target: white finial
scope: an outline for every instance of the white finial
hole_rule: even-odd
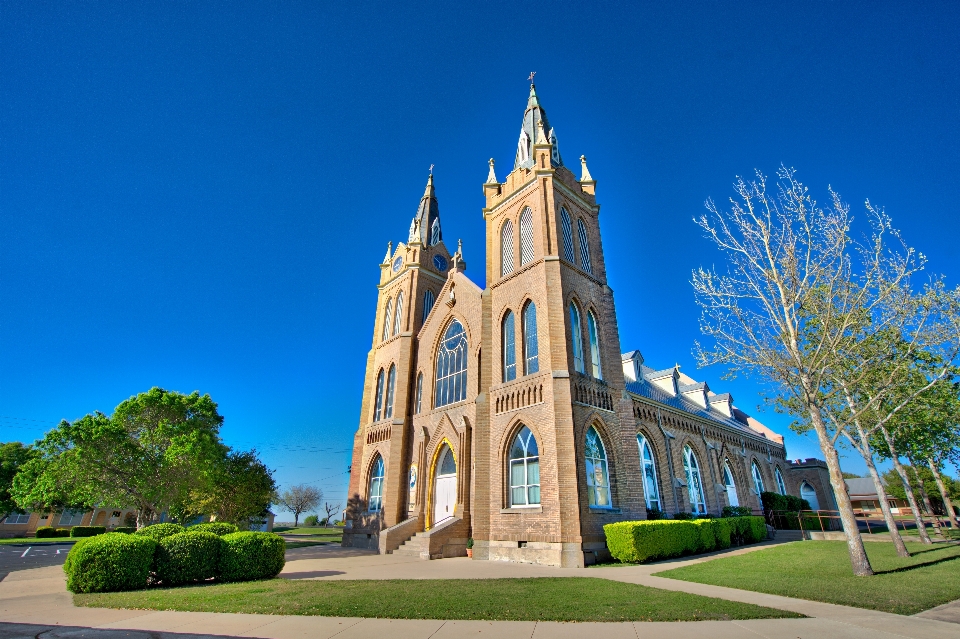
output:
[[[388,242],[387,251],[384,259],[383,262],[385,264],[389,263],[392,253],[392,241]]]
[[[488,177],[486,183],[489,184],[494,184],[498,183],[495,173],[494,166],[494,160],[495,159],[491,158],[488,163],[489,163],[489,170]]]
[[[538,119],[537,124],[536,137],[535,144],[549,144],[546,134],[544,130],[543,119]]]
[[[592,182],[593,179],[587,167],[586,159],[584,155],[581,155],[580,158],[582,166],[582,175],[580,181],[583,182]]]

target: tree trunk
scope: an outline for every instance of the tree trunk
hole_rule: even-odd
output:
[[[898,555],[901,557],[910,557],[910,553],[906,548],[893,517],[885,491],[881,479],[873,461],[872,452],[868,449],[865,454],[862,454],[876,489],[883,517],[889,531]],[[866,442],[866,439],[860,441]]]
[[[822,451],[826,459],[831,483],[847,542],[853,572],[855,576],[869,576],[875,574],[866,553],[853,511],[851,502],[846,489],[840,466],[838,453],[828,434],[818,406],[810,403],[807,407]]]
[[[939,521],[934,510],[928,494],[925,489],[922,479],[919,474],[911,456],[907,458],[918,482],[920,494],[926,510],[931,515],[936,535],[941,538],[946,538],[941,529]]]
[[[922,543],[927,544],[933,544],[927,533],[907,473],[900,461],[899,456],[894,441],[886,427],[881,427],[881,431],[889,448],[894,466],[902,481],[907,499],[913,514],[919,535]]]
[[[950,522],[951,528],[955,530],[958,528],[958,524],[951,500],[950,499],[938,468],[933,459],[928,456],[927,461],[935,479],[943,501],[946,513]]]
[[[295,517],[295,524],[294,528],[298,527],[299,514],[301,513],[295,511],[294,513]]]

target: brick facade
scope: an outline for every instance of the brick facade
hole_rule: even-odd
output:
[[[461,554],[467,536],[475,539],[474,558],[582,566],[605,552],[603,524],[648,516],[637,436],[642,432],[654,453],[661,508],[668,513],[691,510],[682,456],[689,445],[698,459],[706,512],[717,513],[728,503],[721,467],[726,462],[734,477],[741,506],[760,507],[752,487],[751,464],[758,464],[766,490],[776,490],[775,468],[788,472],[782,438],[732,407],[713,407],[719,397],[705,389],[699,410],[676,385],[694,381],[674,370],[672,386],[661,389],[648,380],[654,372],[621,355],[613,292],[607,282],[595,185],[582,158],[583,174],[579,180],[561,161],[556,140],[532,86],[515,168],[501,184],[492,173],[485,186],[486,288],[482,290],[466,276],[462,251],[451,254],[444,241],[421,230],[440,226],[432,175],[406,243],[389,248],[381,268],[373,346],[368,356],[359,428],[355,436],[344,545],[392,551],[415,533],[431,537],[430,548],[443,548],[443,555]],[[465,400],[434,408],[438,351],[453,320],[462,324],[467,342],[467,388]],[[524,425],[534,434],[539,451],[540,504],[521,507],[510,506],[509,449]],[[450,448],[458,465],[455,518],[437,523],[433,513],[437,457],[444,445]],[[590,507],[585,449],[588,430],[596,430],[606,455],[611,507]],[[524,308],[535,303],[538,371],[525,375]],[[397,372],[391,417],[377,414],[377,379],[395,365]],[[504,380],[504,319],[509,311],[515,318],[516,379]],[[383,508],[370,510],[371,472],[378,456],[384,461]],[[501,240],[506,223],[512,224],[512,270],[504,274]],[[403,291],[404,303],[400,320],[386,311]],[[578,309],[580,332],[574,335],[570,307]],[[588,317],[596,323],[597,347],[592,349]],[[521,231],[526,210],[531,218],[529,241]],[[429,290],[436,302],[424,319],[425,296]],[[583,373],[575,366],[574,339],[579,346]],[[417,410],[417,381],[422,374],[420,406]],[[595,374],[593,350],[599,353],[599,375]]]

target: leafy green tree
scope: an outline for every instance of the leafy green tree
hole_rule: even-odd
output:
[[[20,470],[35,454],[31,448],[19,442],[0,443],[0,524],[13,513],[22,513],[23,509],[15,501],[11,493],[13,479]]]
[[[244,529],[251,517],[264,516],[275,497],[277,487],[270,470],[266,467],[254,451],[230,451],[207,471],[205,484],[191,492],[191,508],[199,513],[212,515],[219,522],[233,523]]]
[[[120,403],[111,416],[98,412],[71,422],[65,420],[36,443],[37,457],[27,462],[13,481],[13,497],[20,506],[66,503],[87,507],[136,508],[138,528],[147,525],[174,504],[184,502],[191,491],[203,482],[207,470],[224,457],[225,449],[218,436],[223,420],[209,395],[185,394],[153,388]]]

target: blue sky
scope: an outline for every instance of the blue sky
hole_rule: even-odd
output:
[[[960,171],[960,5],[953,3],[727,3],[605,3],[372,4],[165,2],[60,3],[8,1],[0,7],[0,440],[32,441],[59,420],[113,407],[150,386],[209,393],[220,405],[228,444],[258,448],[282,485],[312,481],[337,502],[345,497],[350,444],[358,423],[363,367],[371,341],[378,272],[387,241],[404,239],[432,163],[446,238],[462,238],[471,277],[483,284],[482,188],[491,156],[502,180],[512,163],[531,70],[568,164],[585,153],[598,188],[605,253],[625,350],[639,348],[651,366],[680,366],[753,413],[761,400],[753,380],[721,381],[722,369],[697,370],[690,353],[699,328],[689,280],[692,268],[718,259],[692,222],[708,196],[724,202],[736,176],[793,165],[822,201],[830,184],[859,212],[865,198],[884,206],[910,243],[929,255],[929,270],[960,281],[955,225],[955,180]],[[757,417],[787,435],[789,457],[820,456],[815,440],[787,433],[787,420],[768,411]],[[855,472],[864,467],[848,454],[844,465]]]

